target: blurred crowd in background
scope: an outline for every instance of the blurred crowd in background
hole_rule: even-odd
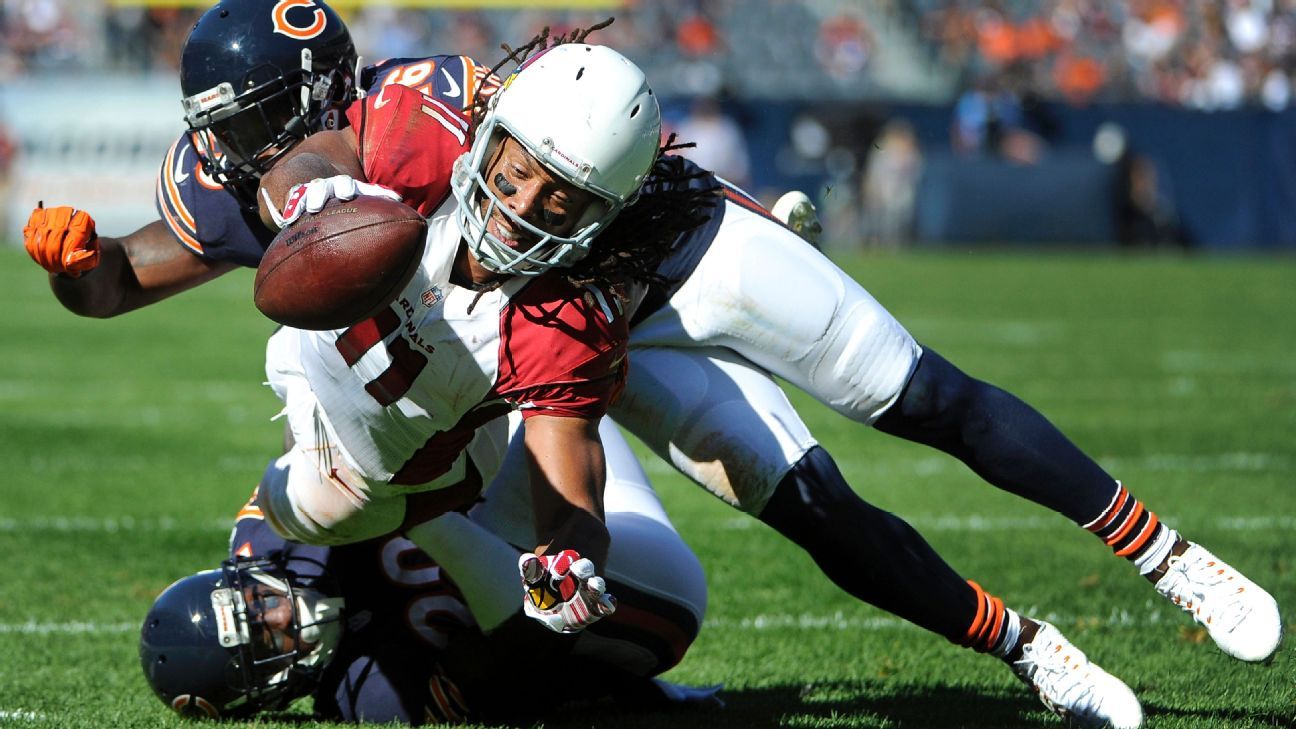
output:
[[[457,9],[336,1],[360,50],[368,60],[456,51],[490,63],[502,57],[501,42],[520,46],[547,25],[555,35],[614,16],[617,22],[594,37],[639,61],[664,100],[669,129],[698,144],[693,156],[766,200],[778,186],[817,179],[831,237],[891,246],[911,234],[915,190],[922,175],[924,153],[934,149],[964,155],[989,155],[1021,164],[1038,163],[1050,143],[1046,103],[1082,108],[1093,104],[1130,103],[1208,111],[1242,108],[1280,110],[1293,106],[1293,77],[1296,70],[1296,0],[628,0],[615,8],[511,8]],[[182,40],[205,7],[99,0],[0,0],[0,84],[105,74],[175,79]],[[898,104],[934,105],[948,110],[938,138],[878,108]],[[0,93],[0,183],[15,157],[41,143],[6,132]],[[842,108],[871,106],[871,114],[843,114]],[[771,117],[787,120],[771,134]],[[825,190],[836,188],[837,198],[824,200]]]
[[[961,69],[965,85],[990,76],[1020,92],[1038,93],[1082,104],[1093,100],[1144,100],[1203,109],[1232,108],[1247,103],[1260,103],[1277,110],[1291,104],[1293,72],[1296,68],[1296,3],[1289,0],[1029,0],[977,3],[960,0],[915,0],[895,5],[906,9],[941,64]]]
[[[1257,102],[1278,109],[1290,104],[1296,60],[1296,0],[766,0],[629,0],[616,10],[424,9],[367,3],[356,9],[339,2],[359,45],[372,58],[424,55],[429,49],[458,51],[484,60],[498,58],[500,42],[521,43],[547,24],[559,31],[615,13],[619,21],[601,37],[640,62],[669,93],[764,95],[798,98],[912,93],[895,79],[911,79],[914,68],[955,80],[945,93],[988,81],[1022,92],[1083,103],[1093,100],[1145,100],[1210,109]],[[202,8],[39,0],[0,0],[0,81],[48,70],[86,69],[143,72],[175,71],[179,45]],[[913,52],[907,69],[874,62],[882,39]]]

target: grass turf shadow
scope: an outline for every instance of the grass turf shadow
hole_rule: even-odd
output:
[[[807,727],[876,729],[899,727],[994,729],[1061,726],[1031,694],[999,695],[966,687],[906,687],[888,683],[847,681],[720,691],[724,709],[677,707],[644,711],[600,704],[550,715],[541,722],[546,729],[589,729],[593,728],[640,729],[684,728],[733,729],[752,727]]]

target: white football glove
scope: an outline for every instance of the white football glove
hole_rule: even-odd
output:
[[[606,593],[605,579],[596,575],[594,564],[573,550],[564,550],[554,555],[538,556],[532,553],[523,554],[519,559],[519,568],[524,589],[524,613],[557,633],[575,633],[614,612],[616,608],[616,598]]]
[[[400,194],[383,186],[359,181],[347,175],[339,175],[327,178],[317,178],[305,183],[297,184],[290,189],[284,206],[281,213],[272,203],[266,190],[261,190],[273,221],[282,230],[306,213],[319,213],[329,199],[334,198],[344,201],[350,200],[360,195],[366,195],[383,197],[399,202],[403,200]]]

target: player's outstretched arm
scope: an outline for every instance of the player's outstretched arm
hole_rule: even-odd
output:
[[[610,538],[604,522],[603,495],[606,474],[604,452],[598,434],[598,419],[536,415],[527,419],[525,427],[525,443],[530,465],[537,538],[537,553],[573,549],[600,566],[605,564]]]
[[[266,174],[262,177],[258,193],[258,207],[262,222],[273,231],[282,227],[277,220],[277,214],[285,208],[291,188],[315,179],[328,179],[342,174],[362,181],[366,180],[358,154],[355,134],[348,130],[320,132],[312,135],[297,145]]]
[[[211,262],[199,258],[178,245],[162,221],[155,221],[124,237],[110,238],[97,236],[93,219],[85,212],[68,207],[36,208],[24,229],[24,245],[34,260],[49,272],[51,288],[57,299],[69,310],[79,315],[98,318],[109,318],[146,306],[206,282],[234,268],[235,264]]]
[[[596,573],[606,561],[610,538],[605,524],[602,500],[605,480],[605,460],[596,419],[536,415],[527,420],[524,438],[530,464],[535,522],[538,545],[534,553],[523,554],[517,563],[524,588],[523,607],[526,615],[556,632],[575,633],[614,612],[616,605],[614,597],[608,594],[605,580]]]

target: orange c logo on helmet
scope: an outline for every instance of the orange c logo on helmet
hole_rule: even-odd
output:
[[[182,716],[193,717],[200,716],[199,712],[209,718],[214,719],[220,719],[219,710],[207,700],[199,696],[193,696],[189,694],[182,694],[175,697],[171,703],[171,708]]]
[[[306,40],[317,36],[322,33],[327,23],[327,19],[324,10],[316,6],[314,0],[279,0],[275,5],[272,11],[275,32],[300,40]],[[313,9],[313,22],[307,26],[301,26],[290,23],[288,19],[289,10],[297,7]]]

